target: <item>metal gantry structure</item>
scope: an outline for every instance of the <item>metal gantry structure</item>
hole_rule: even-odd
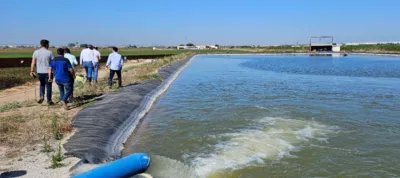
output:
[[[313,39],[319,39],[320,42],[323,39],[330,39],[330,43],[329,45],[333,45],[334,41],[334,37],[332,36],[312,36],[311,38],[310,36],[309,43],[309,48],[311,53],[312,49],[313,43]],[[315,44],[317,46],[327,45],[328,44],[317,44],[319,43]]]

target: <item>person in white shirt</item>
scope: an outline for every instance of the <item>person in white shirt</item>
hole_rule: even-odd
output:
[[[100,63],[99,62],[101,59],[101,55],[99,51],[98,52],[98,47],[95,47],[93,50],[94,55],[93,70],[93,71],[92,75],[93,81],[97,83],[98,73],[100,67]]]
[[[75,66],[79,64],[78,63],[75,56],[71,54],[70,50],[69,48],[65,48],[64,50],[65,52],[64,57],[68,59],[71,64],[72,67],[74,71],[76,71]],[[69,99],[70,103],[73,99],[74,82],[74,81],[73,79],[71,85],[71,91],[72,89],[71,94]]]
[[[109,82],[109,87],[111,90],[112,86],[112,81],[115,73],[117,73],[118,79],[118,86],[121,87],[122,87],[122,81],[121,70],[123,66],[123,61],[122,57],[118,52],[118,48],[114,47],[112,48],[114,53],[111,53],[108,57],[108,59],[106,64],[106,68],[110,67]]]
[[[75,70],[73,71],[76,71],[75,66],[79,64],[78,63],[76,57],[73,55],[71,53],[69,48],[64,48],[65,53],[64,56],[64,57],[68,59],[71,64],[73,69]]]
[[[91,45],[89,45],[88,48],[83,49],[80,55],[80,61],[81,67],[84,67],[85,69],[86,74],[86,78],[89,83],[91,83],[92,79],[92,74],[94,66],[93,65],[94,59],[93,46]]]

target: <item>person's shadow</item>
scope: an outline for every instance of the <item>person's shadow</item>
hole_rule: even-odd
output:
[[[22,176],[27,174],[27,171],[23,170],[19,170],[15,171],[10,171],[4,172],[0,174],[0,178],[13,178]]]

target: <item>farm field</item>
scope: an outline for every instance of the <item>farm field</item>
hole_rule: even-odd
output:
[[[265,52],[277,53],[284,52],[308,52],[308,46],[293,47],[291,46],[270,46],[266,47],[262,46],[234,46],[230,47],[226,47],[222,49],[214,50],[190,50],[190,52],[195,53],[201,54],[212,53],[252,53],[256,52],[260,53]],[[379,45],[366,45],[350,46],[344,45],[341,47],[342,51],[351,52],[373,52],[380,53],[378,52],[396,53],[400,53],[400,44],[381,44]],[[156,55],[173,55],[180,54],[188,52],[188,50],[166,49],[158,49],[154,50],[149,48],[120,48],[119,53],[124,56]],[[31,58],[35,48],[7,48],[5,49],[0,49],[0,58]],[[100,48],[99,50],[103,56],[107,56],[111,52],[111,48]],[[82,48],[71,49],[72,54],[79,56]],[[49,48],[55,55],[56,53],[56,48]]]
[[[348,46],[342,46],[342,50],[354,52],[368,52],[387,53],[400,53],[400,44],[384,44],[380,45],[366,45]]]
[[[308,48],[304,46],[300,47],[282,46],[259,47],[243,46],[238,46],[234,48],[228,48],[216,50],[190,50],[191,53],[204,54],[212,54],[219,53],[223,54],[256,53],[271,53],[294,52],[308,52]],[[30,69],[29,67],[12,67],[10,68],[0,68],[0,90],[22,85],[28,82],[37,81],[34,79],[30,78],[28,74]],[[188,52],[188,50],[166,49],[157,49],[155,50],[147,48],[121,48],[119,53],[124,56],[167,55],[174,55]],[[347,46],[342,46],[342,51],[351,52],[362,52],[385,53],[400,53],[400,45],[389,44],[387,45],[369,45]],[[0,59],[27,58],[31,58],[34,48],[17,49],[11,48],[6,49],[0,49]],[[111,53],[111,48],[101,48],[100,51],[103,57]],[[82,48],[72,49],[72,53],[78,57]],[[56,56],[56,48],[50,48],[53,52]]]
[[[156,50],[145,48],[121,48],[120,50],[119,48],[119,53],[124,56],[150,55],[173,55],[180,54],[188,52],[187,50],[167,49],[164,49]],[[0,49],[0,58],[31,58],[33,53],[36,50],[33,48],[25,48],[23,49]],[[230,50],[191,50],[190,52],[203,54],[206,53],[245,53],[245,51],[241,50],[234,49]],[[103,56],[107,56],[112,52],[110,48],[101,48],[99,50],[102,55]],[[72,54],[78,56],[79,56],[82,49],[80,48],[76,48],[78,49],[71,49]],[[56,48],[50,48],[54,55],[56,54]]]
[[[30,71],[30,67],[12,67],[10,68],[0,68],[0,91],[10,88],[26,84],[30,82],[37,82],[38,80],[37,78],[33,78],[29,76]],[[77,72],[81,72],[83,70],[81,67],[77,67]]]
[[[142,49],[120,49],[120,51],[119,51],[121,55],[158,55],[169,54],[169,55],[182,53],[181,51],[177,50],[162,50]],[[0,58],[30,58],[35,50],[34,48],[27,48],[25,49],[6,49],[0,50]],[[111,53],[111,49],[107,48],[103,49],[99,49],[99,50],[104,57],[110,53]],[[73,55],[79,56],[82,49],[72,49],[71,51]],[[50,48],[54,55],[56,54],[56,48]]]
[[[37,79],[30,77],[29,73],[30,71],[30,67],[13,67],[11,68],[0,68],[0,91],[5,89],[10,88],[17,86],[22,85],[28,82],[35,82],[38,80]]]
[[[30,67],[10,67],[8,68],[0,68],[0,91],[6,89],[26,84],[26,83],[38,81],[36,79],[29,77]],[[131,55],[129,56],[136,55],[169,55],[182,54],[189,51],[185,50],[163,50],[141,49],[125,49],[120,49],[120,54],[124,56]],[[0,50],[0,58],[6,59],[19,58],[31,58],[34,48],[30,49],[6,49]],[[209,53],[247,53],[250,51],[238,50],[195,50],[189,52],[202,54]],[[105,49],[99,49],[103,56],[107,56],[111,51],[111,50],[107,48]],[[75,55],[78,56],[81,50],[82,49],[76,49],[71,52]],[[54,55],[56,55],[55,47],[49,50],[52,50]],[[78,69],[82,69],[79,66]]]

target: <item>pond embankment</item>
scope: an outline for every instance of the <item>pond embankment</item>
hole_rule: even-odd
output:
[[[175,61],[168,65],[161,68],[158,73],[163,80],[147,80],[137,84],[131,84],[123,87],[120,92],[107,94],[97,98],[95,103],[88,107],[82,110],[73,118],[72,125],[76,129],[76,133],[72,136],[64,146],[67,152],[66,155],[77,157],[94,164],[106,162],[120,157],[123,144],[136,127],[142,117],[147,113],[158,96],[163,93],[189,62],[194,55],[191,55],[181,60]]]

